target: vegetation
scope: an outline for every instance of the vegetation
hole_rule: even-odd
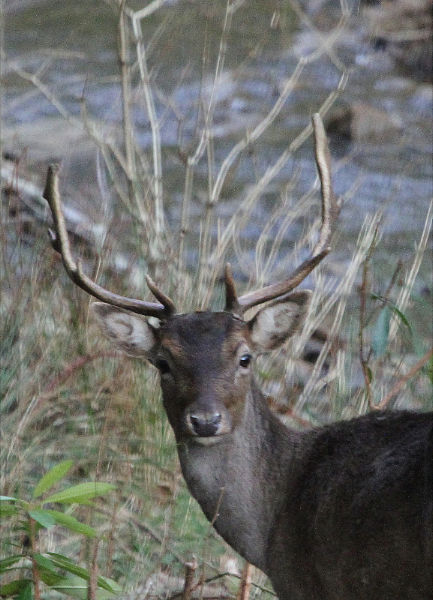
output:
[[[0,557],[4,573],[0,595],[19,598],[57,598],[60,592],[72,597],[107,598],[135,590],[139,598],[189,597],[188,585],[213,597],[236,598],[243,566],[233,562],[233,552],[220,540],[186,490],[179,471],[173,437],[162,410],[156,373],[149,366],[115,355],[88,318],[89,299],[69,281],[58,258],[47,243],[44,204],[30,192],[18,161],[2,190],[1,220],[0,391],[1,530]],[[297,197],[297,172],[270,200],[266,193],[296,151],[309,140],[312,129],[308,122],[263,168],[254,170],[286,102],[308,69],[325,53],[338,72],[338,82],[326,98],[319,98],[313,110],[325,115],[346,84],[349,72],[334,52],[332,43],[344,29],[350,14],[343,1],[337,25],[318,49],[303,55],[293,73],[281,85],[270,108],[227,149],[213,138],[218,92],[230,55],[229,51],[244,1],[229,1],[210,18],[219,20],[218,36],[212,38],[197,61],[214,67],[210,85],[203,75],[194,112],[195,125],[184,141],[182,132],[193,116],[179,117],[178,143],[169,150],[161,141],[161,120],[171,107],[170,98],[161,98],[155,80],[155,56],[149,56],[171,14],[158,0],[139,10],[113,0],[118,22],[119,87],[122,95],[122,127],[113,134],[108,124],[101,124],[83,100],[79,117],[43,79],[43,72],[17,68],[18,75],[30,83],[58,109],[67,124],[84,130],[98,151],[97,176],[103,202],[103,233],[82,220],[74,236],[74,253],[84,259],[84,268],[106,287],[136,298],[148,294],[143,276],[147,271],[184,311],[220,305],[219,280],[224,262],[230,259],[245,289],[277,277],[302,256],[302,248],[312,245],[318,226],[318,181]],[[415,248],[403,261],[388,264],[381,254],[381,214],[365,215],[358,239],[343,243],[341,232],[334,241],[342,259],[330,257],[309,282],[314,290],[310,319],[289,349],[260,359],[256,371],[282,418],[293,427],[304,427],[383,408],[432,409],[433,362],[431,347],[431,285],[424,256],[431,230],[432,204]],[[134,110],[138,104],[145,113],[152,141],[150,152],[141,150]],[[251,596],[264,599],[273,597],[260,573],[254,573]],[[166,10],[149,43],[143,44],[143,22]],[[252,216],[259,222],[267,220],[253,244],[243,235]],[[166,171],[176,171],[174,201],[168,202]],[[255,171],[239,196],[237,173]],[[22,210],[23,199],[36,205],[40,220]],[[356,181],[343,200],[350,201],[360,183]],[[66,487],[60,492],[50,492],[63,478]],[[289,233],[298,240],[295,248],[287,243]],[[286,11],[300,11],[296,1]],[[85,501],[103,495],[96,505]],[[289,20],[283,10],[275,19]],[[99,213],[90,203],[88,213]],[[67,508],[58,510],[60,500]]]
[[[41,581],[50,589],[57,590],[66,595],[79,598],[86,598],[88,589],[92,589],[94,596],[97,588],[109,593],[96,593],[98,598],[113,597],[118,589],[116,585],[101,577],[93,577],[95,573],[81,567],[67,557],[53,552],[39,553],[39,533],[41,529],[50,529],[57,525],[89,538],[95,538],[99,535],[95,529],[78,520],[71,513],[47,508],[45,506],[54,504],[69,505],[90,505],[90,500],[104,495],[115,487],[111,484],[96,482],[81,483],[47,495],[48,491],[59,481],[63,479],[72,466],[72,461],[67,460],[55,466],[40,479],[33,491],[31,500],[27,501],[16,497],[0,496],[0,513],[2,518],[12,521],[11,531],[16,533],[13,539],[7,541],[11,548],[21,547],[23,551],[19,554],[10,554],[0,562],[0,573],[30,571],[33,575],[30,579],[23,577],[10,581],[0,588],[0,596],[17,596],[21,598],[41,598]]]

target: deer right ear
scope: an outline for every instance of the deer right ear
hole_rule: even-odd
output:
[[[255,347],[258,352],[266,352],[278,348],[286,340],[302,327],[308,311],[308,308],[312,293],[308,290],[304,290],[295,292],[262,308],[248,323],[251,339]]]
[[[157,329],[153,327],[145,320],[137,315],[128,312],[108,304],[99,302],[95,302],[91,306],[93,312],[99,325],[103,332],[115,345],[119,349],[131,356],[148,358],[152,351],[158,340],[157,333]]]

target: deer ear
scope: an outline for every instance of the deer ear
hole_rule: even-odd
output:
[[[294,334],[302,325],[306,316],[312,292],[308,290],[301,291],[292,293],[283,299],[272,303],[260,310],[248,323],[251,338],[256,350],[260,352],[269,351],[278,348],[283,342]]]
[[[104,334],[114,343],[116,347],[131,356],[148,358],[151,352],[158,340],[157,329],[153,327],[145,320],[137,315],[128,312],[108,304],[99,302],[95,302],[91,306],[97,321]]]

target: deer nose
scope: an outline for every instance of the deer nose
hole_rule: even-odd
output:
[[[192,414],[189,416],[190,422],[192,426],[193,431],[200,437],[210,437],[215,435],[218,431],[221,420],[221,413],[213,413],[215,414],[201,416]]]

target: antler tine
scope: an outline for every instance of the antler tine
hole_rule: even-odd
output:
[[[314,131],[315,149],[315,159],[318,170],[321,188],[322,222],[319,239],[313,251],[313,256],[318,255],[325,250],[330,251],[330,241],[332,234],[332,225],[336,220],[338,216],[339,210],[332,187],[331,174],[331,158],[325,130],[320,114],[316,113],[312,117]]]
[[[149,275],[146,275],[146,281],[149,288],[157,300],[159,300],[164,307],[165,311],[169,314],[175,314],[176,310],[175,306],[172,300],[161,291],[156,285]]]
[[[176,312],[173,302],[158,289],[152,281],[149,287],[152,292],[162,303],[154,303],[126,297],[113,293],[94,282],[83,272],[80,261],[75,262],[71,252],[68,234],[62,210],[58,182],[59,165],[49,165],[43,197],[47,200],[51,210],[54,224],[54,231],[49,230],[50,237],[53,248],[60,253],[65,270],[72,281],[82,289],[94,297],[109,304],[143,315],[165,318]]]
[[[225,267],[224,278],[226,297],[225,311],[230,312],[234,314],[242,312],[238,301],[235,284],[230,263],[227,263]]]
[[[322,220],[318,242],[314,248],[311,257],[307,259],[293,272],[289,278],[283,281],[246,294],[237,299],[240,309],[243,313],[249,308],[265,302],[285,295],[298,286],[316,266],[330,251],[330,241],[332,233],[332,226],[336,219],[339,211],[332,188],[330,154],[325,131],[321,116],[317,113],[312,117],[315,142],[315,157],[320,179],[321,188]]]

